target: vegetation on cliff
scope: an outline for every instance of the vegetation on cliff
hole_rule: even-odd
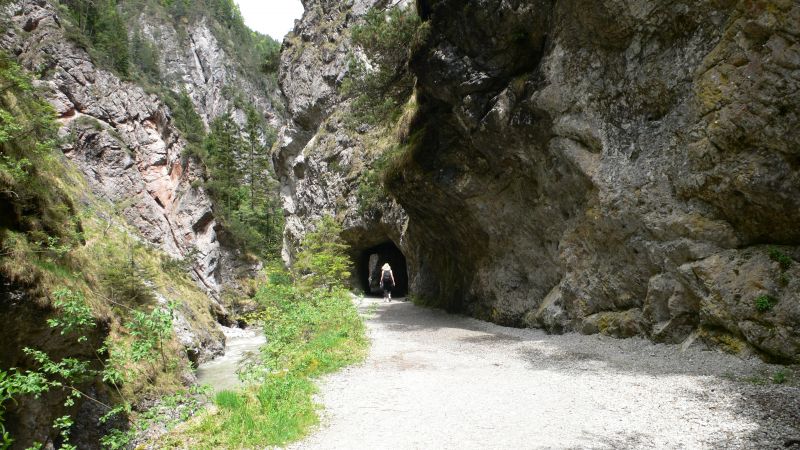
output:
[[[247,107],[244,133],[229,114],[216,118],[211,124],[211,130],[205,138],[203,147],[197,153],[208,171],[208,178],[205,184],[215,202],[215,212],[225,228],[230,232],[237,246],[244,248],[265,259],[275,259],[280,252],[283,224],[283,214],[277,193],[278,189],[271,166],[269,150],[276,138],[274,130],[265,123],[262,116],[252,107]]]
[[[158,47],[143,32],[138,17],[143,14],[150,22],[168,21],[178,30],[186,34],[186,27],[199,22],[208,24],[234,65],[269,96],[275,89],[280,44],[271,38],[253,31],[246,27],[237,5],[231,0],[206,0],[195,2],[183,0],[92,1],[84,0],[64,0],[71,38],[88,50],[96,64],[113,70],[122,77],[137,81],[159,96],[171,109],[174,123],[188,143],[186,156],[197,157],[204,165],[208,176],[204,184],[213,198],[216,216],[225,231],[223,238],[261,258],[274,259],[279,253],[283,225],[276,184],[269,159],[269,151],[275,140],[276,132],[266,121],[264,112],[236,87],[225,85],[224,94],[234,107],[245,114],[244,120],[234,120],[234,110],[210,120],[208,131],[187,92],[172,90],[170,81],[163,79]]]
[[[224,46],[244,73],[263,75],[266,83],[274,89],[280,48],[280,43],[265,35],[250,30],[245,24],[238,7],[233,0],[136,0],[123,2],[115,0],[61,0],[70,19],[71,32],[69,36],[90,52],[95,62],[124,76],[152,82],[159,80],[159,72],[157,52],[152,43],[143,38],[134,18],[146,11],[156,16],[168,17],[181,29],[188,24],[203,20],[209,20],[215,25],[213,29]]]
[[[359,213],[367,217],[377,218],[381,209],[390,199],[384,187],[386,174],[391,170],[395,160],[404,153],[409,139],[409,128],[417,109],[414,91],[415,78],[409,69],[409,60],[414,50],[428,35],[428,26],[421,21],[414,7],[393,5],[388,7],[375,6],[351,29],[351,36],[355,51],[351,52],[348,73],[340,88],[341,95],[351,100],[344,113],[344,122],[350,129],[357,129],[363,134],[365,130],[370,129],[363,137],[367,149],[366,166],[361,172],[356,193]]]
[[[2,424],[19,424],[20,414],[31,414],[31,405],[43,397],[59,404],[52,427],[60,431],[56,444],[69,449],[69,431],[80,399],[87,399],[105,413],[131,413],[131,405],[182,389],[182,378],[189,365],[171,327],[176,313],[193,317],[197,325],[213,329],[214,323],[208,312],[206,295],[172,258],[143,243],[119,214],[121,207],[97,200],[79,174],[60,153],[53,110],[33,87],[31,78],[9,57],[0,57],[0,84],[4,88],[0,101],[0,177],[3,212],[0,227],[0,277],[4,286],[3,313],[16,317],[13,327],[19,327],[18,342],[7,342],[2,353],[0,383]],[[95,426],[109,430],[126,422],[116,419]],[[56,331],[58,339],[35,339],[35,345],[25,337],[46,335]],[[16,436],[2,433],[7,443]]]
[[[352,29],[352,42],[363,51],[366,58],[352,55],[348,75],[341,87],[342,93],[348,97],[353,96],[351,123],[357,126],[363,123],[372,125],[380,123],[391,122],[398,118],[403,105],[407,102],[412,93],[414,85],[414,77],[408,69],[408,60],[416,42],[423,38],[426,28],[422,26],[415,8],[411,7],[393,6],[389,8],[372,7],[361,22]]]

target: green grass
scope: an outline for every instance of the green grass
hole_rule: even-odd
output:
[[[279,445],[300,439],[318,422],[319,405],[315,404],[312,397],[316,390],[313,379],[364,359],[368,343],[363,323],[347,292],[343,290],[330,291],[319,289],[307,292],[285,283],[264,285],[255,296],[263,310],[250,320],[263,322],[268,343],[262,349],[261,362],[248,367],[242,375],[250,383],[240,391],[222,391],[214,399],[215,407],[170,435],[162,444],[166,447],[187,445],[192,448],[261,448],[271,445]],[[270,277],[281,281],[282,277]]]

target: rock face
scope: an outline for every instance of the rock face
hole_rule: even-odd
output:
[[[275,169],[280,178],[286,218],[284,237],[284,259],[290,261],[297,246],[314,221],[326,214],[335,216],[344,223],[345,236],[356,259],[363,250],[388,241],[404,246],[405,215],[397,203],[389,202],[378,211],[366,212],[359,205],[357,193],[359,177],[369,162],[377,156],[367,143],[370,137],[368,130],[354,131],[345,126],[344,119],[349,103],[340,97],[338,89],[348,70],[351,47],[348,29],[379,0],[351,0],[346,2],[323,1],[304,1],[305,13],[293,32],[289,34],[283,44],[279,83],[285,99],[290,119],[281,130],[278,149],[274,157]]]
[[[681,3],[573,0],[514,2],[419,1],[419,11],[432,30],[427,43],[412,58],[412,70],[417,74],[420,109],[415,126],[425,137],[390,187],[411,218],[410,236],[438,252],[420,256],[420,286],[447,305],[501,323],[628,336],[640,334],[679,343],[700,327],[702,334],[746,342],[757,350],[785,360],[796,360],[800,351],[800,312],[795,263],[784,270],[768,258],[768,243],[779,247],[775,251],[796,256],[798,199],[798,87],[800,7],[796,2],[701,1]],[[759,313],[755,299],[765,295],[778,300],[773,309]]]
[[[272,97],[279,98],[279,92],[271,92],[268,83],[258,83],[256,79],[266,77],[250,68],[241,68],[236,58],[228,53],[215,35],[207,18],[201,18],[180,32],[170,20],[153,20],[151,12],[143,11],[138,20],[138,25],[142,32],[142,37],[153,44],[158,51],[162,78],[171,89],[178,92],[185,90],[193,102],[198,112],[206,124],[217,117],[231,111],[240,122],[244,122],[243,113],[234,100],[233,90],[237,94],[245,95],[252,105],[265,112],[271,125],[278,127],[282,120],[276,109],[282,107],[273,104]]]
[[[146,240],[175,258],[190,256],[195,259],[191,275],[209,294],[209,313],[224,322],[228,313],[215,299],[238,265],[235,249],[227,248],[217,240],[218,225],[213,213],[211,200],[200,184],[204,171],[198,162],[181,154],[187,145],[173,124],[170,110],[154,95],[148,94],[140,87],[94,65],[89,55],[66,38],[65,31],[54,6],[45,1],[24,1],[5,6],[4,13],[10,26],[0,40],[0,47],[15,55],[28,70],[44,74],[37,84],[50,99],[62,125],[63,151],[82,171],[95,195],[112,203]],[[216,44],[207,26],[199,26],[189,38],[194,44],[187,52],[196,55],[197,67],[169,60],[174,52],[162,51],[171,80],[185,83],[202,117],[208,121],[233,105],[222,93],[226,83],[240,81],[243,89],[251,85],[239,79],[236,70],[226,68],[213,58],[224,59],[224,53]],[[201,361],[222,353],[224,337],[218,330],[205,329],[195,321],[179,316],[178,335],[193,360]],[[221,67],[201,78],[202,60]],[[264,93],[253,94],[259,105],[272,107]],[[175,52],[180,41],[169,43]],[[159,43],[166,46],[168,41],[163,39]],[[171,36],[163,30],[162,36]]]
[[[181,153],[186,144],[171,123],[170,112],[154,95],[148,95],[139,86],[122,81],[113,74],[94,66],[88,54],[66,39],[56,12],[48,2],[22,2],[13,9],[13,20],[19,27],[16,34],[6,35],[3,46],[18,55],[19,61],[31,71],[47,67],[47,75],[39,84],[47,93],[63,125],[64,134],[74,134],[76,139],[67,139],[63,151],[82,171],[97,195],[119,206],[127,220],[139,230],[142,236],[174,257],[182,257],[193,247],[200,252],[194,275],[212,292],[220,290],[218,271],[221,252],[214,230],[215,223],[210,200],[202,189],[192,187],[192,182],[202,174],[195,163],[182,157]],[[23,24],[37,23],[26,32]]]
[[[192,289],[193,298],[186,298],[171,286],[165,287],[171,299],[156,293],[157,303],[166,306],[170,299],[177,302],[173,326],[177,340],[192,363],[200,363],[223,353],[225,339],[216,322],[227,320],[227,312],[217,301],[220,292],[239,265],[236,249],[228,248],[218,240],[218,226],[210,198],[202,187],[203,169],[199,162],[182,154],[186,143],[173,123],[170,109],[156,96],[136,85],[94,65],[89,54],[68,39],[57,7],[45,0],[6,2],[0,9],[2,28],[0,50],[13,55],[28,70],[41,76],[36,85],[49,100],[61,122],[62,152],[82,172],[93,194],[91,202],[98,198],[110,202],[146,242],[175,258],[191,258],[191,277],[209,294],[207,298]],[[251,101],[262,108],[273,110],[265,92],[260,92],[235,69],[221,63],[227,57],[204,23],[190,32],[191,47],[183,50],[197,59],[170,60],[180,49],[182,40],[170,41],[166,29],[159,30],[167,75],[175,90],[186,89],[203,119],[210,120],[234,107],[233,100],[225,96],[225,86],[235,82],[243,92],[252,92]],[[47,324],[53,310],[0,277],[0,310],[7,319],[1,336],[5,342],[0,365],[4,370],[26,364],[22,349],[29,346],[46,352],[54,357],[71,357],[92,361],[98,358],[96,351],[114,326],[103,318],[84,344],[76,345]],[[97,418],[108,412],[89,401],[78,401],[73,408],[64,407],[64,392],[52,391],[39,398],[24,397],[7,406],[6,427],[13,435],[16,445],[56,439],[58,432],[51,427],[54,418],[71,413],[77,422],[73,431],[80,448],[99,448],[98,439],[122,422],[99,425]],[[106,403],[113,403],[109,387],[98,381],[83,386],[81,390]],[[187,384],[192,381],[192,373],[181,374]],[[203,72],[212,63],[213,72]]]
[[[395,223],[364,224],[358,237],[382,226],[406,254],[412,293],[434,304],[504,324],[627,336],[642,335],[666,342],[691,342],[697,337],[737,350],[749,350],[785,361],[800,359],[800,299],[797,292],[800,196],[798,105],[800,101],[800,5],[790,0],[673,2],[605,0],[513,1],[419,0],[416,6],[430,33],[412,56],[410,67],[417,77],[417,112],[410,131],[420,137],[388,182],[388,188],[401,207]],[[334,16],[339,9],[324,2],[306,2],[307,14],[285,47],[281,81],[293,119],[278,157],[288,215],[287,249],[296,243],[309,219],[324,209],[354,218],[352,184],[330,171],[331,161],[348,161],[348,135],[328,145],[319,136],[337,136],[335,83],[342,75],[344,49],[323,53],[324,42],[347,47],[346,38]]]

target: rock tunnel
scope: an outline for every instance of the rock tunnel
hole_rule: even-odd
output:
[[[408,290],[408,276],[406,258],[398,247],[390,240],[377,245],[360,251],[355,265],[359,287],[365,295],[382,295],[382,291],[379,286],[380,268],[388,262],[392,269],[396,283],[391,295],[398,298],[407,296]]]

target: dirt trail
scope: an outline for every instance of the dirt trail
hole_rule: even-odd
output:
[[[800,389],[784,385],[754,384],[752,380],[766,380],[780,368],[711,351],[697,345],[683,352],[676,346],[656,345],[641,339],[619,340],[602,336],[565,335],[552,337],[537,330],[512,329],[399,302],[387,304],[378,299],[358,300],[360,311],[366,316],[373,347],[366,362],[323,379],[319,401],[325,405],[322,424],[308,439],[289,447],[295,449],[392,449],[685,448],[782,448],[800,436]]]

